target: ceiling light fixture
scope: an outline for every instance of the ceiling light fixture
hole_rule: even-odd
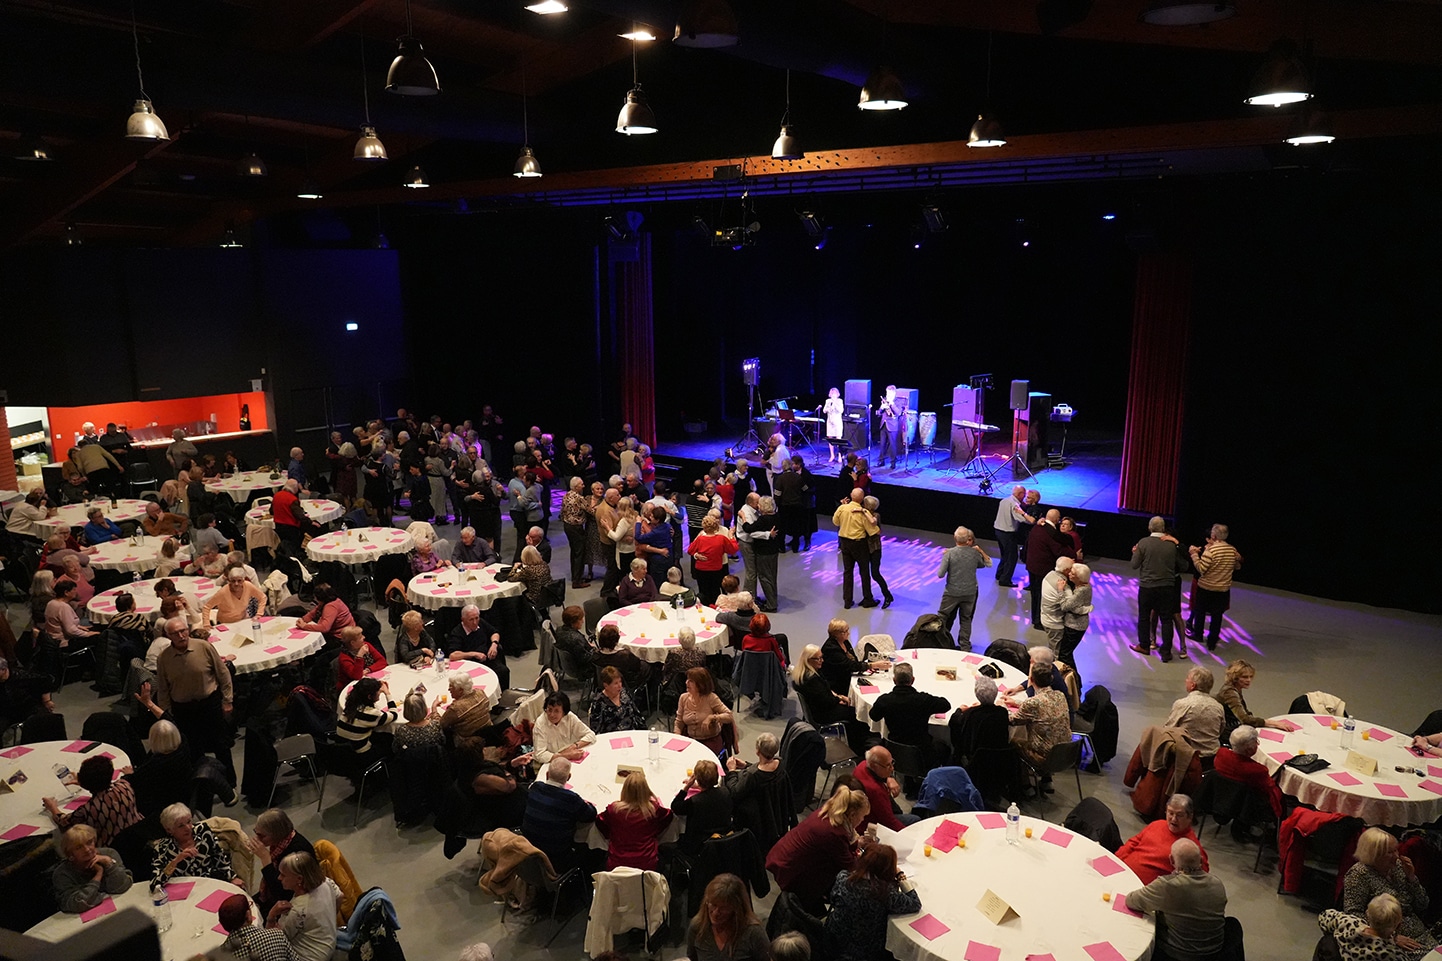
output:
[[[804,158],[804,152],[801,148],[792,128],[790,114],[790,72],[789,67],[786,72],[786,102],[779,134],[773,145],[771,154],[774,159],[791,160],[796,160]]]
[[[880,111],[900,110],[908,106],[904,85],[897,74],[889,66],[879,66],[867,79],[861,90],[858,106],[861,110]]]
[[[624,39],[641,42],[654,42],[657,38],[648,28],[634,25],[632,30],[628,32],[617,35]]]
[[[1148,24],[1164,26],[1190,26],[1206,24],[1228,19],[1236,15],[1236,4],[1227,0],[1151,0],[1138,19]]]
[[[224,248],[238,248],[243,247],[243,243],[239,240],[233,227],[227,227],[224,236],[219,245]]]
[[[296,195],[298,199],[317,200],[323,197],[321,189],[315,181],[309,178],[303,182]]]
[[[421,43],[415,38],[412,25],[410,0],[405,0],[406,20],[406,34],[397,40],[398,51],[387,73],[386,91],[407,96],[433,96],[439,94],[441,90],[435,69],[425,55]]]
[[[428,188],[430,185],[422,168],[418,163],[411,167],[402,185],[407,188],[417,189]]]
[[[1331,143],[1336,139],[1332,125],[1326,114],[1308,105],[1297,117],[1285,142],[1295,146]]]
[[[736,45],[739,41],[736,15],[727,0],[688,0],[678,14],[673,40],[677,45],[695,48],[722,48]]]
[[[12,155],[13,159],[21,161],[35,161],[44,162],[52,159],[49,153],[48,145],[40,136],[32,134],[20,137],[16,143],[16,147]]]
[[[140,94],[140,98],[135,101],[132,113],[127,122],[125,138],[133,140],[166,141],[170,139],[165,126],[156,113],[144,87],[134,2],[131,6],[132,20],[132,32]]]
[[[636,53],[636,42],[632,40],[633,54],[633,86],[627,94],[617,120],[616,131],[628,135],[646,135],[658,132],[655,116],[639,83]]]
[[[268,167],[255,151],[251,151],[238,162],[237,169],[239,176],[247,178],[265,178],[268,174]]]
[[[74,222],[68,222],[65,227],[65,240],[66,246],[73,247],[78,247],[83,245],[83,238]]]
[[[512,175],[518,178],[541,178],[543,174],[538,160],[535,156],[529,141],[528,124],[528,101],[525,69],[523,65],[523,146],[514,166]]]
[[[539,0],[541,1],[524,6],[527,10],[540,15],[553,15],[567,12],[569,8],[566,3],[556,0]]]
[[[1266,59],[1253,77],[1245,102],[1250,105],[1278,107],[1287,104],[1301,102],[1312,98],[1313,92],[1296,43],[1283,37],[1273,45]]]
[[[388,159],[386,148],[377,136],[375,127],[370,121],[364,36],[362,36],[362,70],[364,111],[365,121],[361,128],[361,135],[356,142],[353,152],[353,160],[368,162],[380,162]]]
[[[969,132],[967,146],[973,148],[991,148],[1003,146],[1007,143],[1001,125],[991,110],[991,91],[993,35],[989,30],[988,37],[986,91],[985,105]]]

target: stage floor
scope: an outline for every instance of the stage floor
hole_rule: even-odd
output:
[[[1066,447],[1067,467],[1034,471],[1035,478],[1009,468],[994,475],[992,496],[998,496],[1016,482],[1041,491],[1045,505],[1109,513],[1120,513],[1117,505],[1122,443],[1121,436],[1072,429]],[[902,467],[874,469],[873,480],[883,484],[981,496],[980,479],[960,474],[961,463],[947,461],[945,449],[932,454],[916,451]],[[734,433],[715,432],[699,437],[658,443],[654,456],[658,461],[674,458],[709,461],[721,456],[741,436],[739,430]],[[792,451],[803,455],[812,473],[837,475],[840,465],[827,463],[828,450],[824,442]],[[1012,452],[1009,438],[1004,445],[995,433],[984,445],[988,473],[995,471]],[[879,448],[874,446],[867,457],[874,464]]]

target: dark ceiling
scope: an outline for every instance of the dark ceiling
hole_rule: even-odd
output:
[[[758,192],[893,189],[904,186],[1135,177],[1373,161],[1372,145],[1408,137],[1436,152],[1442,118],[1442,4],[1345,0],[1237,0],[1238,17],[1205,27],[1163,28],[1137,22],[1146,0],[1052,0],[971,4],[950,0],[733,0],[741,43],[719,50],[687,49],[668,42],[681,4],[672,0],[572,0],[569,13],[546,17],[523,10],[523,0],[416,0],[413,22],[445,90],[438,98],[397,97],[382,90],[395,38],[405,32],[405,0],[134,0],[145,86],[173,139],[137,144],[121,137],[137,85],[130,9],[116,0],[0,0],[0,34],[7,38],[8,81],[0,89],[0,246],[60,242],[69,223],[90,242],[154,245],[214,244],[227,227],[305,206],[369,209],[394,205],[589,203],[706,195],[715,164],[744,162]],[[1336,144],[1311,150],[1278,146],[1284,112],[1242,105],[1242,91],[1271,44],[1284,35],[1305,45],[1318,96],[1342,136]],[[612,129],[632,74],[632,44],[616,36],[635,24],[648,25],[663,40],[636,46],[636,68],[659,118],[655,137],[622,137]],[[912,105],[897,114],[857,111],[857,90],[870,69],[884,60],[903,77]],[[958,149],[987,94],[990,56],[990,101],[1006,125],[1010,144],[993,152]],[[768,156],[783,110],[788,67],[793,116],[808,160],[776,163]],[[372,118],[392,158],[379,166],[356,163],[350,155],[363,117],[363,75]],[[547,177],[523,182],[508,176],[522,140],[522,87],[528,92],[530,137]],[[24,136],[42,136],[53,159],[46,164],[9,159]],[[236,162],[252,149],[265,159],[267,178],[238,177]],[[433,188],[403,191],[399,182],[412,163],[423,164]],[[308,177],[321,184],[324,200],[297,201],[295,190]]]

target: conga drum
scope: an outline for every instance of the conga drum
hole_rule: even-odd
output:
[[[921,446],[927,448],[934,446],[937,430],[937,412],[921,412],[919,416],[919,430],[921,441]]]
[[[914,444],[917,436],[918,426],[918,412],[909,408],[905,412],[905,442],[908,447]]]

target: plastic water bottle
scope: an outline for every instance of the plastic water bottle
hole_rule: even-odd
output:
[[[135,571],[132,576],[132,583],[138,583],[142,578],[140,571]]]
[[[168,896],[162,883],[156,883],[153,887],[151,892],[153,909],[153,917],[158,932],[163,933],[172,927],[172,914],[168,901]]]
[[[1014,801],[1008,805],[1006,813],[1006,839],[1009,844],[1016,845],[1020,843],[1020,811]]]
[[[660,733],[654,729],[647,732],[648,754],[649,760],[654,763],[659,762],[660,740]]]
[[[433,662],[436,675],[439,677],[445,673],[447,656],[442,652],[438,651],[435,656]]]
[[[1355,718],[1347,717],[1342,719],[1341,724],[1340,746],[1345,749],[1350,749],[1353,747],[1356,724]]]
[[[251,626],[252,640],[259,643],[262,636],[262,624],[258,617],[252,619]]]

